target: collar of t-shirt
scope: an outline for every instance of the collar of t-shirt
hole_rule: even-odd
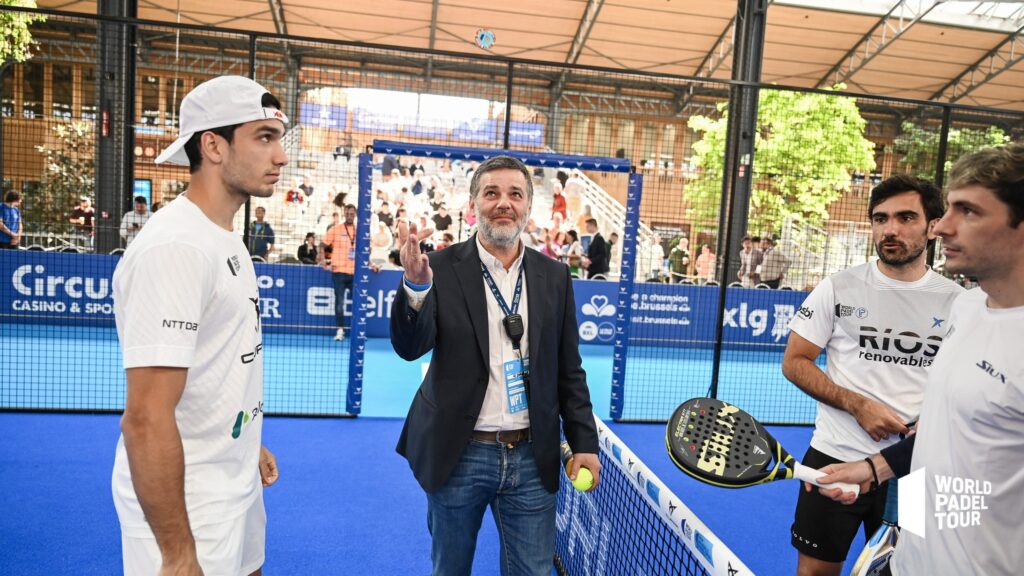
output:
[[[924,286],[930,281],[933,273],[930,267],[926,266],[926,271],[919,279],[912,281],[904,281],[891,278],[882,272],[879,268],[879,260],[875,260],[872,266],[870,266],[870,271],[873,281],[880,285],[906,289],[917,288]]]

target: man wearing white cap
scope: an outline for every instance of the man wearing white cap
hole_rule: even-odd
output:
[[[127,249],[113,276],[115,317],[127,375],[127,395],[112,480],[113,497],[121,525],[124,574],[141,575],[259,574],[263,563],[266,519],[262,490],[278,479],[276,460],[261,444],[263,401],[262,339],[257,278],[245,245],[231,224],[238,209],[252,197],[270,197],[288,159],[281,141],[288,121],[277,99],[253,80],[228,75],[200,84],[181,101],[180,136],[155,161],[190,166],[191,180],[188,190],[151,217],[145,231]]]

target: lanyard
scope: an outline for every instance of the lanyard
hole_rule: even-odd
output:
[[[522,360],[521,341],[525,331],[522,318],[517,312],[521,298],[525,263],[525,254],[524,252],[516,284],[511,308],[507,305],[487,267],[481,261],[481,268],[483,276],[495,299],[505,316],[502,321],[505,330],[513,344],[517,358],[519,358],[522,365],[522,377],[528,397],[530,393],[530,386],[529,369]]]
[[[484,278],[503,313],[507,316],[517,314],[522,292],[522,286],[525,264],[525,258],[520,266],[519,273],[516,284],[511,309],[508,305],[501,294],[494,280],[486,266],[481,261],[481,268]]]
[[[525,263],[525,257],[521,262],[511,307],[505,301],[487,267],[481,261],[481,268],[483,276],[495,299],[505,316],[502,322],[518,354],[520,350],[520,343],[524,332],[522,318],[517,312],[521,298]]]

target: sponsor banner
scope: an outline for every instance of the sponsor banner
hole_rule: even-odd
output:
[[[509,128],[509,141],[511,145],[529,147],[540,147],[544,146],[545,125],[541,123],[532,123],[511,121]]]
[[[306,102],[302,102],[299,109],[300,123],[307,125],[316,127],[340,130],[347,130],[347,108],[343,106],[324,105]]]
[[[592,157],[512,150],[485,148],[474,148],[408,143],[374,139],[373,148],[374,153],[396,154],[430,158],[446,158],[481,161],[499,154],[512,155],[529,166],[540,166],[554,168],[576,168],[584,170],[595,170],[626,173],[631,172],[631,162],[627,159]],[[639,181],[639,175],[633,175],[630,182]]]
[[[397,133],[399,123],[400,119],[392,115],[382,113],[378,113],[362,108],[354,108],[352,112],[353,114],[353,130],[365,132],[388,133]]]
[[[401,131],[404,136],[425,138],[439,140],[447,140],[449,136],[449,128],[446,122],[439,122],[432,124],[427,121],[421,120],[420,123],[410,122],[403,124]]]
[[[481,142],[491,144],[497,142],[497,121],[493,119],[473,119],[455,125],[452,135],[453,139],[461,141]]]
[[[92,325],[113,321],[112,276],[119,257],[31,251],[0,251],[0,322]],[[718,287],[653,284],[635,284],[633,292],[623,300],[618,292],[626,287],[614,282],[575,280],[574,287],[580,343],[615,345],[618,315],[628,313],[631,343],[642,345],[702,347],[714,345]],[[304,265],[256,264],[263,328],[268,332],[303,332],[316,329],[333,332],[335,303],[331,275],[319,267]],[[806,295],[802,292],[730,288],[727,294],[723,336],[727,348],[783,348],[789,333],[788,325]],[[367,299],[366,336],[388,337],[390,309],[401,279],[401,271],[363,272]],[[628,302],[629,310],[620,310],[624,302]],[[344,305],[351,311],[350,298]]]

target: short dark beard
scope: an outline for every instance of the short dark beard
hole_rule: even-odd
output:
[[[919,250],[913,251],[909,251],[904,257],[891,258],[885,255],[884,251],[880,245],[888,240],[884,239],[875,245],[876,253],[881,261],[887,265],[895,267],[901,267],[909,264],[918,259],[925,249],[923,245]]]

